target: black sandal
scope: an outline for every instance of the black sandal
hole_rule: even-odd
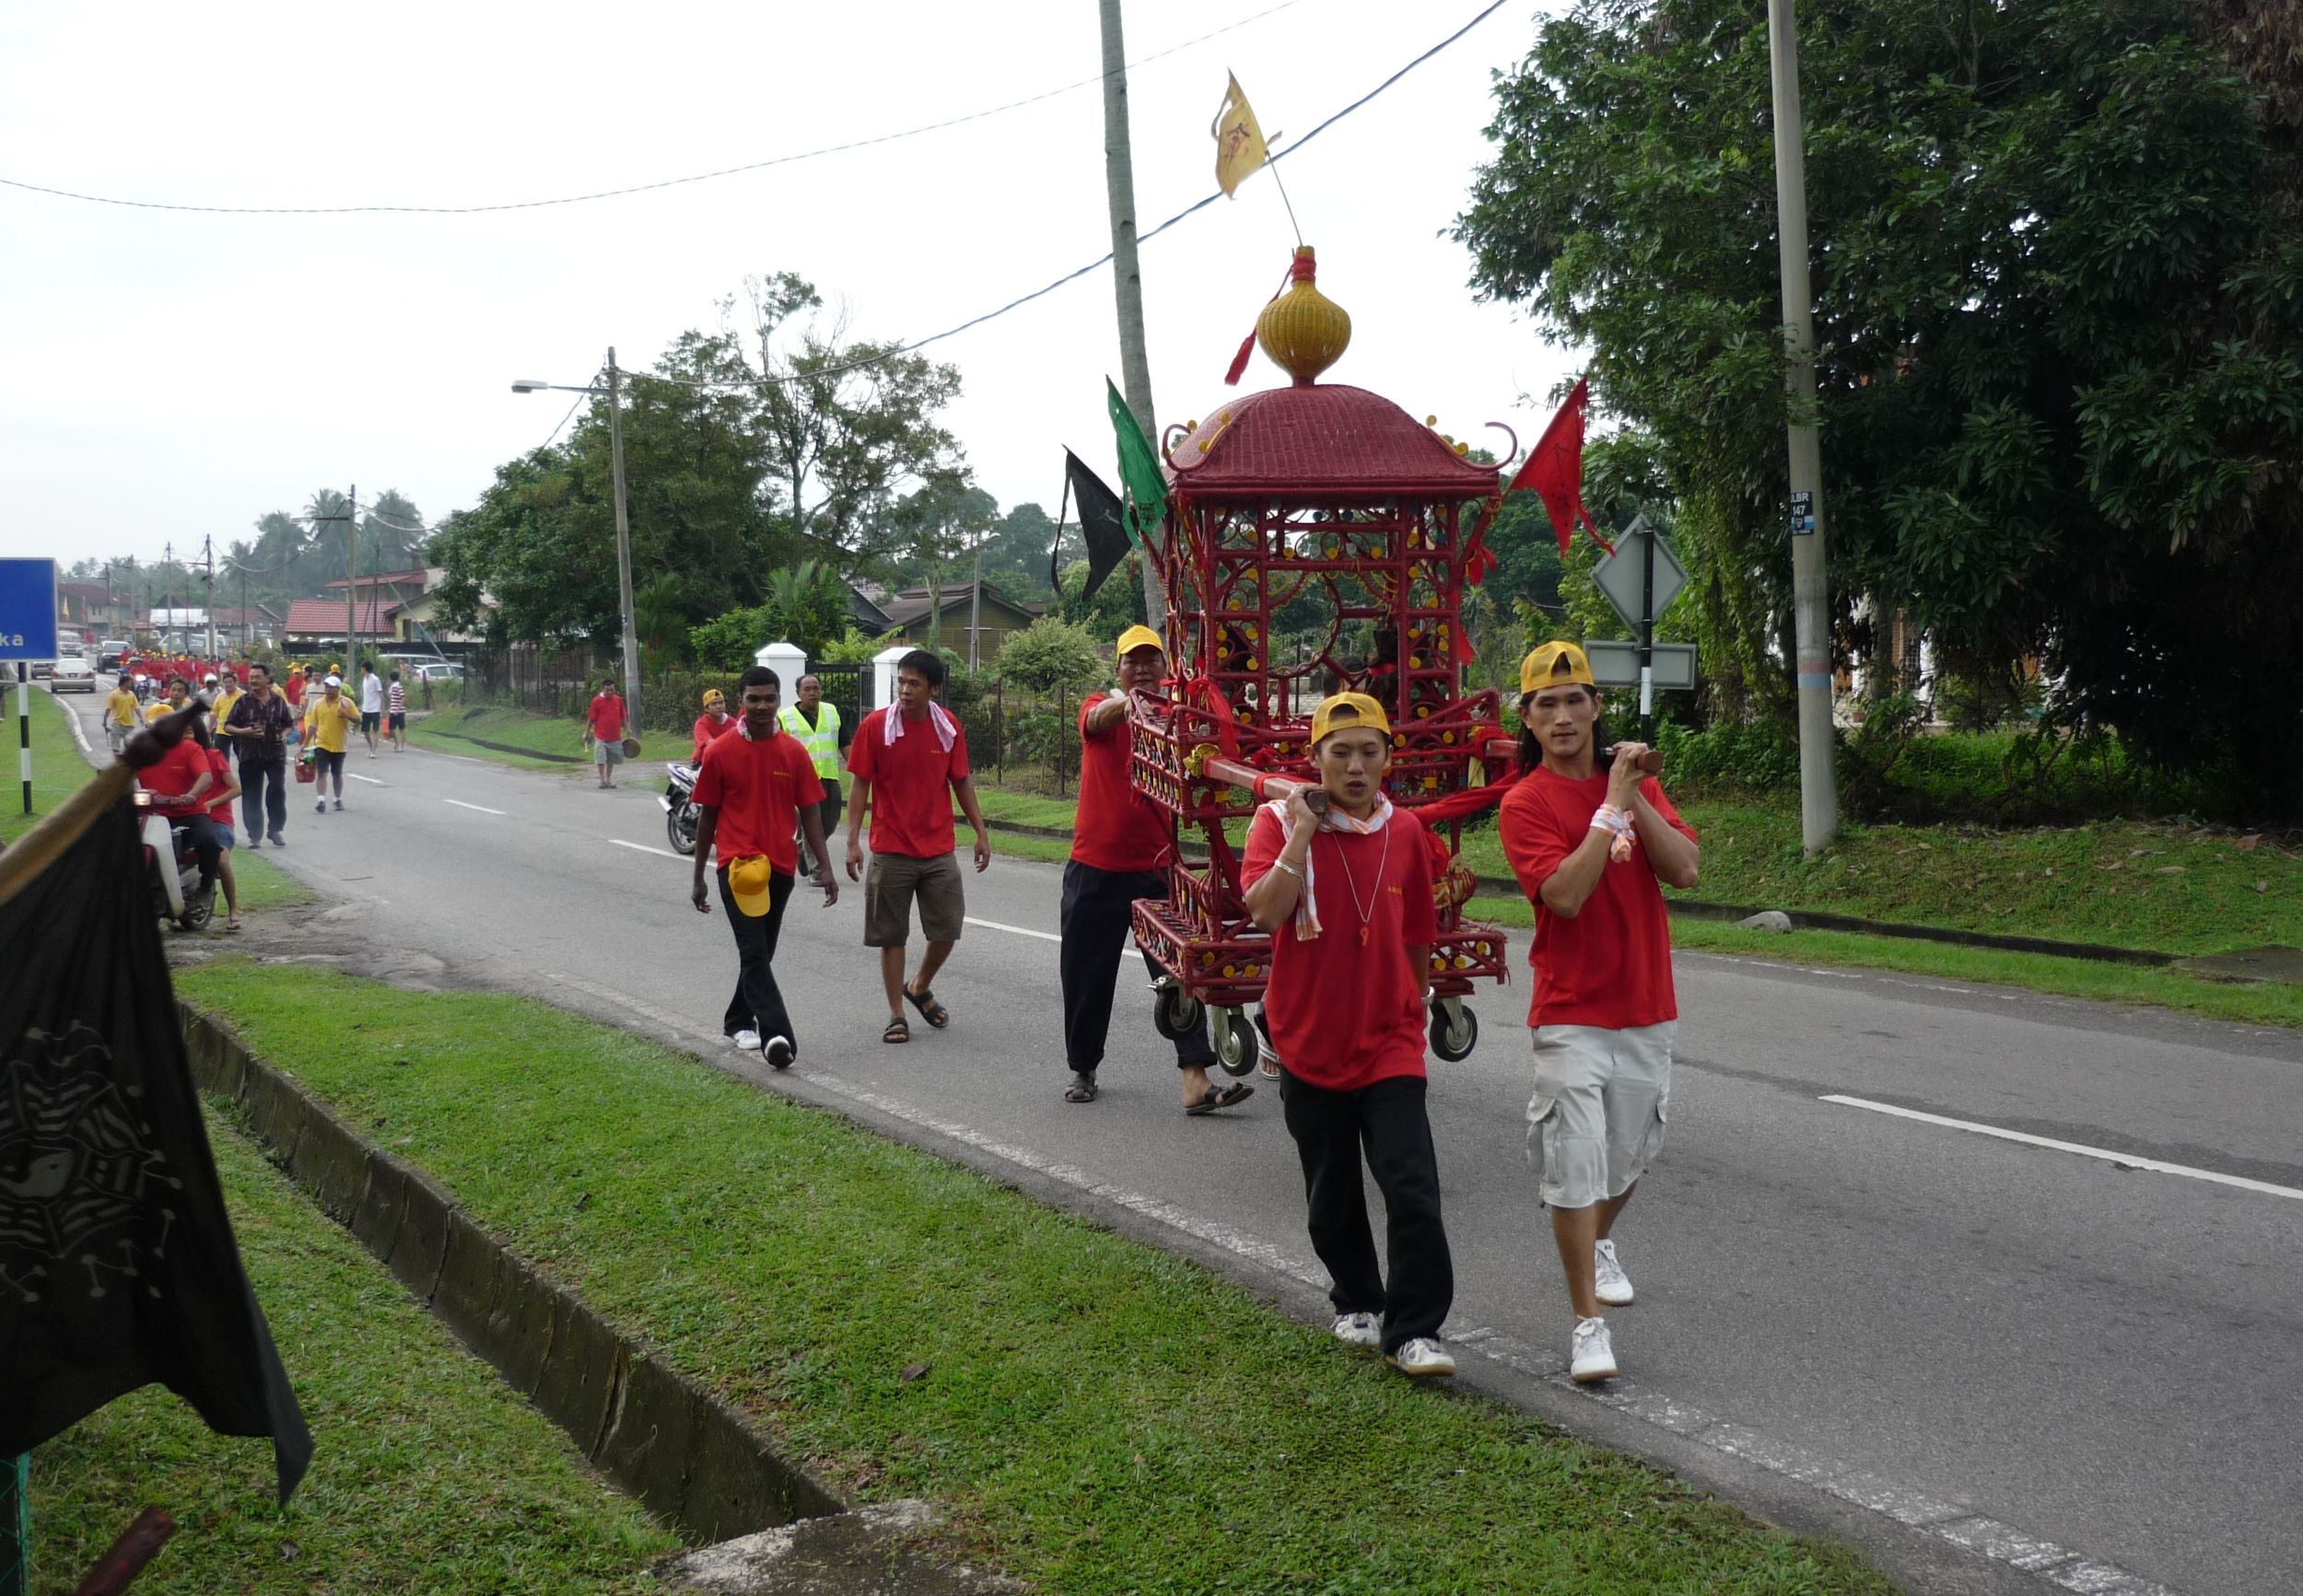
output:
[[[935,999],[931,989],[915,992],[906,985],[903,988],[905,996],[919,1012],[931,1028],[941,1030],[949,1024],[950,1013]]]
[[[1074,1071],[1072,1084],[1064,1091],[1064,1101],[1074,1103],[1086,1103],[1093,1101],[1097,1095],[1097,1085],[1093,1072]]]
[[[1222,1087],[1211,1086],[1199,1102],[1187,1106],[1184,1112],[1193,1117],[1204,1116],[1223,1108],[1231,1107],[1253,1095],[1255,1088],[1244,1082],[1235,1081]]]
[[[883,1031],[883,1043],[897,1044],[907,1043],[909,1040],[908,1021],[904,1018],[898,1017],[891,1020]]]

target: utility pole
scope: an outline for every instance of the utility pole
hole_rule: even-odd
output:
[[[638,647],[637,635],[624,451],[621,430],[620,375],[614,346],[606,352],[611,418],[612,467],[617,551],[622,640],[627,721],[637,727],[640,709],[640,679]]]
[[[350,681],[357,656],[357,484],[353,483],[347,495],[345,516],[347,542],[347,639],[344,667],[346,682]]]
[[[1108,205],[1123,390],[1131,413],[1156,451],[1159,446],[1149,369],[1139,259],[1121,0],[1098,0],[1101,27]],[[1161,588],[1155,558],[1147,540],[1139,552],[1147,619],[1157,628],[1161,622]]]
[[[1838,828],[1828,579],[1816,410],[1815,345],[1796,36],[1793,0],[1768,0],[1783,320],[1787,351],[1788,458],[1803,846],[1811,854],[1831,844]]]
[[[207,622],[206,651],[204,657],[212,662],[217,658],[216,624],[215,620],[215,568],[213,548],[213,536],[204,537],[204,552],[205,562],[205,589]]]

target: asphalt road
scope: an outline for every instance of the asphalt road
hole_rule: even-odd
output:
[[[1667,1149],[1618,1231],[1640,1300],[1610,1316],[1628,1381],[1615,1409],[1771,1473],[1785,1492],[1816,1490],[1878,1515],[1880,1546],[1911,1532],[1993,1549],[1992,1579],[2048,1588],[2291,1596],[2303,1579],[2303,1037],[1914,978],[1681,955],[1679,1055]],[[1187,1120],[1140,979],[1125,978],[1099,1102],[1068,1106],[1056,991],[1057,868],[1001,857],[967,885],[971,925],[936,989],[954,1014],[951,1030],[885,1047],[875,960],[861,945],[859,891],[827,910],[804,891],[789,909],[777,969],[800,1028],[799,1089],[973,1147],[973,1157],[1133,1211],[1132,1227],[1313,1280],[1298,1171],[1269,1089],[1230,1114]],[[299,788],[278,863],[342,904],[338,922],[447,983],[513,989],[707,1045],[734,980],[728,929],[687,903],[688,865],[667,853],[653,763],[620,790],[424,751],[355,754],[346,813],[316,815]],[[1449,1336],[1599,1415],[1602,1404],[1557,1390],[1570,1315],[1521,1151],[1528,1078],[1525,977],[1475,1000],[1486,1034],[1469,1060],[1434,1067],[1431,1099],[1459,1283]],[[1900,1109],[2174,1166],[2175,1173],[1883,1111]],[[1888,1557],[1914,1586],[1971,1587]]]

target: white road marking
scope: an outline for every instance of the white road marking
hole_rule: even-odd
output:
[[[2303,1190],[2118,1151],[2063,1141],[1839,1094],[1823,1095],[1820,1101],[2092,1159],[2136,1169],[2200,1180],[2270,1195],[2303,1201]]]
[[[508,812],[454,799],[442,799],[449,804],[493,815],[503,816]]]
[[[376,778],[368,777],[347,770],[345,774],[351,779],[363,782],[369,785],[385,786],[391,785]]]
[[[976,918],[964,916],[964,924],[1053,942],[1060,942],[1060,937],[1056,934]]]
[[[611,845],[680,861],[684,856],[669,850],[625,841],[619,839],[608,839]]]

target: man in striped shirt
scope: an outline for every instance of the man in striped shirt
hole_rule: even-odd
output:
[[[406,696],[401,670],[395,668],[392,672],[387,691],[387,736],[396,751],[405,751]]]

